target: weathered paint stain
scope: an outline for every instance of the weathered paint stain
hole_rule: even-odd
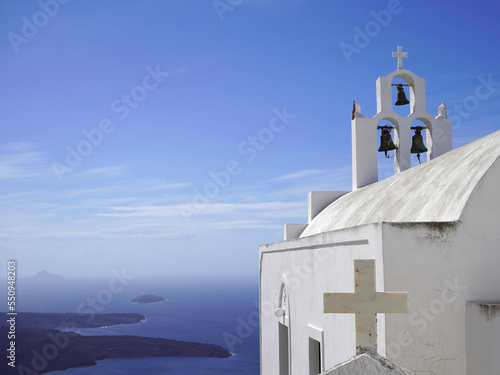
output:
[[[409,222],[401,223],[387,223],[394,227],[398,228],[401,230],[417,230],[422,234],[419,234],[420,238],[419,241],[426,241],[431,242],[435,245],[440,246],[445,246],[451,237],[452,239],[452,234],[457,231],[458,227],[461,225],[461,221],[455,221],[451,222],[425,222],[413,223]]]
[[[449,233],[455,232],[460,223],[459,221],[454,221],[452,222],[421,222],[415,223],[411,222],[399,223],[386,223],[392,226],[397,227],[401,229],[408,230],[419,228],[425,229],[442,235]]]
[[[500,303],[491,304],[487,304],[486,303],[482,304],[477,304],[478,308],[480,312],[488,321],[491,320],[500,315]]]

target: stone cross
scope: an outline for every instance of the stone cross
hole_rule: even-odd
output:
[[[375,264],[375,260],[354,260],[355,276],[355,293],[324,293],[324,313],[355,313],[356,331],[356,345],[357,353],[368,352],[377,354],[377,313],[408,313],[408,293],[385,293],[376,291]]]
[[[397,48],[398,52],[392,52],[392,57],[397,57],[398,59],[397,69],[403,69],[403,57],[408,57],[407,52],[402,52],[402,46],[397,46]]]

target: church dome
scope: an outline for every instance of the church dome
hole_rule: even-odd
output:
[[[450,222],[459,220],[475,189],[495,163],[500,159],[500,130],[492,134],[447,153],[435,159],[345,195],[328,206],[311,221],[300,237],[305,237],[325,232],[374,223],[391,222],[399,223],[426,222]]]

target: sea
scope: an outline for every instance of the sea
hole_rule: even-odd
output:
[[[235,276],[231,277],[129,277],[116,271],[109,278],[97,280],[78,279],[50,282],[19,281],[17,297],[18,311],[45,312],[79,312],[90,317],[92,313],[123,313],[130,312],[142,314],[147,319],[140,323],[88,329],[77,329],[76,332],[82,335],[129,335],[164,338],[214,344],[224,347],[233,354],[230,358],[204,358],[170,357],[109,359],[98,361],[97,365],[47,373],[53,375],[128,375],[136,374],[151,375],[180,374],[199,375],[232,374],[255,375],[260,374],[258,311],[258,281],[256,277]],[[138,304],[129,302],[136,297],[145,294],[162,296],[167,301],[151,304]]]

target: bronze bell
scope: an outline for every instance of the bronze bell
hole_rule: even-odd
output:
[[[421,134],[421,130],[420,128],[416,128],[415,130],[415,134],[412,138],[412,142],[411,153],[416,154],[417,154],[429,151],[428,150],[425,145]]]
[[[385,157],[389,157],[387,153],[389,151],[398,149],[397,148],[397,146],[393,143],[392,138],[390,132],[390,130],[386,129],[382,129],[382,132],[380,146],[378,150],[378,152],[385,152]]]
[[[416,152],[419,163],[420,164],[421,164],[420,155],[421,152],[427,152],[428,150],[425,145],[423,141],[423,138],[421,134],[421,130],[425,128],[423,127],[415,127],[411,129],[415,129],[415,134],[412,138],[412,142],[411,153],[415,154]]]
[[[397,93],[397,100],[395,103],[396,106],[406,105],[410,103],[407,98],[404,91],[403,86],[402,84],[398,84],[397,87],[398,92]]]

